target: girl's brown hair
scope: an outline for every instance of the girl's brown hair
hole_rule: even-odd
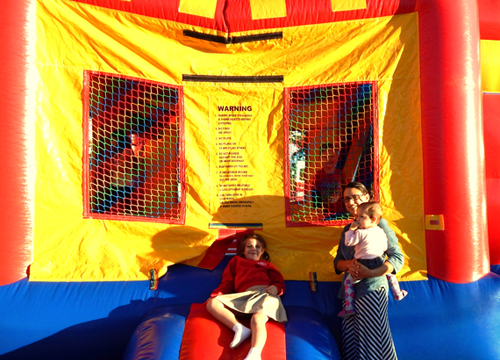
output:
[[[237,256],[243,257],[244,258],[245,257],[244,253],[247,240],[250,239],[255,239],[260,243],[264,250],[264,252],[261,257],[261,259],[268,261],[270,261],[270,257],[266,250],[267,250],[267,246],[266,242],[262,236],[254,233],[250,234],[248,234],[243,237],[238,243],[237,250]]]

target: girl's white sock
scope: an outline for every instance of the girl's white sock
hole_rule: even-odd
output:
[[[262,349],[254,347],[252,347],[244,360],[261,360],[261,355]]]
[[[233,330],[235,334],[233,340],[230,345],[230,348],[233,349],[237,347],[238,346],[251,335],[251,330],[240,323],[238,323],[234,325],[232,330]]]

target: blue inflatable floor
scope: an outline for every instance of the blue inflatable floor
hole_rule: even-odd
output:
[[[182,265],[175,265],[160,280],[158,290],[150,291],[148,282],[44,283],[31,283],[26,280],[0,287],[0,360],[9,359],[81,359],[104,360],[123,359],[128,355],[127,346],[134,346],[133,335],[155,311],[163,311],[165,307],[177,308],[177,330],[166,329],[172,342],[164,341],[163,352],[173,359],[178,359],[179,341],[182,337],[181,325],[185,318],[184,312],[193,303],[203,303],[219,283],[223,269],[229,259],[225,259],[213,272]],[[440,359],[487,360],[500,358],[500,276],[493,272],[480,280],[469,284],[452,284],[431,278],[427,281],[403,282],[401,286],[410,292],[401,303],[389,298],[389,319],[399,358],[403,360]],[[342,306],[336,296],[340,284],[336,282],[318,282],[318,292],[310,291],[308,282],[286,281],[287,291],[282,300],[290,315],[290,322],[285,326],[288,359],[304,358],[307,353],[310,359],[335,358],[336,348],[340,342],[340,320],[336,315]],[[324,338],[314,336],[319,332]]]

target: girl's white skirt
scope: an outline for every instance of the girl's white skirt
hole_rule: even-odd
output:
[[[287,317],[286,312],[279,296],[269,294],[265,292],[266,285],[265,287],[258,286],[244,292],[220,295],[215,298],[221,302],[227,307],[239,313],[246,314],[263,313],[274,320],[282,323],[287,322]]]

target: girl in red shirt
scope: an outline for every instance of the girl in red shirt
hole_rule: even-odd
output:
[[[286,313],[279,297],[284,293],[285,286],[283,277],[276,267],[269,262],[269,256],[266,250],[266,243],[262,236],[255,234],[248,234],[238,244],[237,256],[231,259],[223,273],[221,284],[212,292],[211,297],[207,303],[207,311],[226,326],[234,331],[234,338],[230,345],[231,350],[235,348],[252,334],[251,348],[245,360],[260,360],[262,350],[267,338],[266,323],[269,318],[281,322],[287,322]],[[238,315],[251,314],[251,328],[249,329],[236,320]]]

